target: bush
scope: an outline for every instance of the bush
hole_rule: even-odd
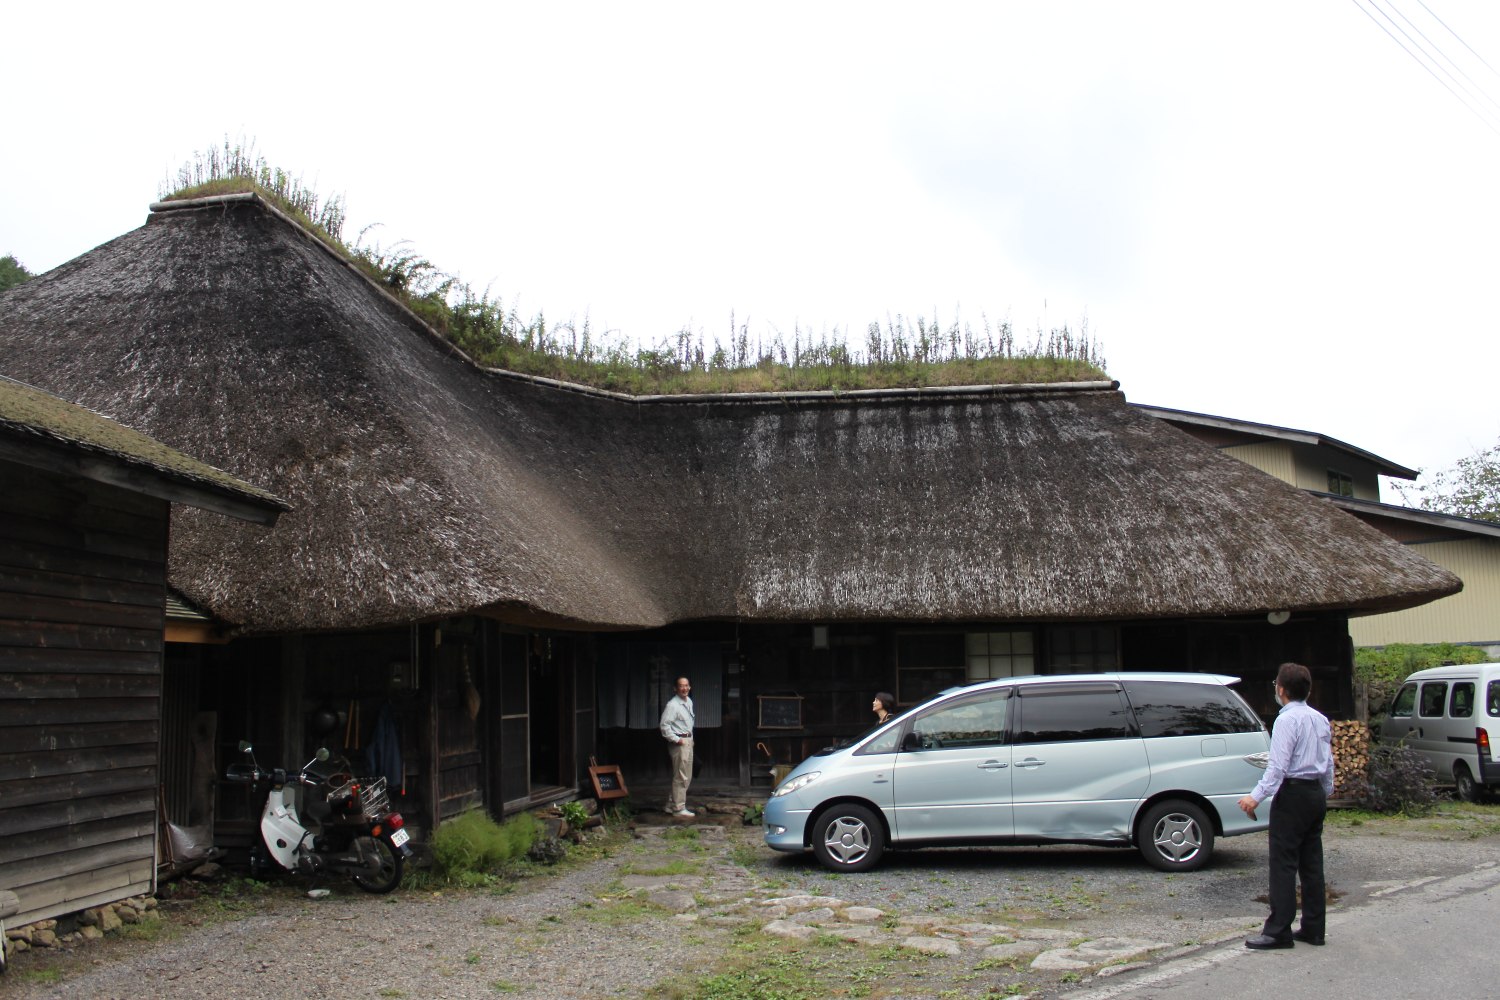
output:
[[[1424,759],[1408,746],[1398,744],[1372,746],[1367,777],[1358,798],[1361,807],[1380,813],[1399,813],[1412,816],[1423,815],[1431,811],[1438,800],[1431,784],[1434,778],[1433,771]]]
[[[431,839],[431,850],[435,866],[440,873],[450,879],[470,873],[493,873],[506,863],[524,857],[536,840],[539,832],[539,824],[532,814],[522,813],[499,825],[483,812],[473,811],[442,824]]]

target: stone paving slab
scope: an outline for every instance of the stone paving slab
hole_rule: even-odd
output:
[[[900,943],[904,947],[928,954],[951,956],[957,956],[962,951],[959,943],[950,939],[925,936],[913,936],[902,939]]]
[[[664,890],[650,893],[646,899],[652,904],[675,913],[685,913],[691,911],[696,911],[697,903],[692,892],[678,890]]]

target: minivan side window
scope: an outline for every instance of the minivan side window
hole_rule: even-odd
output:
[[[1018,743],[1068,742],[1127,738],[1135,734],[1129,710],[1118,685],[1029,685],[1019,689],[1020,726],[1017,737]]]
[[[1407,684],[1402,687],[1393,701],[1389,714],[1394,717],[1411,717],[1415,706],[1417,689],[1415,684]]]
[[[1469,718],[1473,716],[1475,683],[1467,681],[1454,682],[1449,703],[1449,716],[1453,718]]]
[[[1259,731],[1262,727],[1258,719],[1228,688],[1215,684],[1145,681],[1126,681],[1124,687],[1143,737],[1199,736]]]
[[[1010,692],[1005,689],[961,698],[943,704],[913,720],[911,730],[920,749],[938,749],[954,747],[977,747],[1001,745],[1005,743]]]
[[[1419,704],[1419,716],[1426,718],[1441,718],[1444,714],[1444,707],[1446,700],[1448,684],[1444,681],[1422,683]]]

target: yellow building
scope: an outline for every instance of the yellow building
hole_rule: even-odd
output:
[[[1491,658],[1500,658],[1500,524],[1380,502],[1380,476],[1414,481],[1418,473],[1359,448],[1319,433],[1236,419],[1151,406],[1138,407],[1217,449],[1288,483],[1319,495],[1403,544],[1415,546],[1424,557],[1456,574],[1465,582],[1462,592],[1409,610],[1350,618],[1349,631],[1356,646],[1383,646],[1388,644],[1451,642],[1484,647]]]

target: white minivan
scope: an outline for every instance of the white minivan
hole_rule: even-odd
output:
[[[1381,743],[1408,745],[1429,763],[1439,784],[1451,784],[1460,800],[1474,801],[1484,787],[1500,788],[1500,761],[1495,758],[1492,746],[1500,740],[1500,662],[1445,666],[1416,671],[1401,686],[1380,729]]]
[[[1236,805],[1256,784],[1269,758],[1269,735],[1258,717],[1231,687],[1238,678],[1207,674],[1125,672],[1089,675],[1026,676],[993,680],[950,690],[880,726],[850,746],[822,751],[800,764],[774,789],[764,811],[765,843],[776,851],[810,851],[832,872],[860,872],[874,866],[887,849],[1002,844],[1078,843],[1136,847],[1150,865],[1165,871],[1194,871],[1209,862],[1216,838],[1266,830],[1269,808],[1249,818]]]

